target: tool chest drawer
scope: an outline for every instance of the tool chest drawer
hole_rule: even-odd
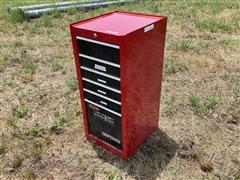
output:
[[[85,81],[83,81],[84,87],[84,88],[100,94],[108,97],[117,101],[121,102],[121,95],[119,90],[115,90],[119,92],[115,92],[111,90],[107,89],[104,87],[99,86],[89,82]]]
[[[93,104],[88,102],[86,102],[87,111],[87,115],[89,120],[89,130],[92,135],[94,135],[100,139],[101,139],[114,146],[117,148],[122,149],[122,134],[121,130],[122,128],[121,117],[118,116],[101,108],[100,108]]]
[[[99,75],[95,73],[89,71],[83,70],[83,77],[84,77],[91,80],[95,81],[103,85],[104,85],[120,90],[120,82],[119,80],[115,80],[101,75]]]
[[[91,100],[89,101],[95,102],[95,103],[108,109],[114,111],[118,113],[121,113],[121,105],[120,101],[117,105],[117,101],[113,100],[113,101],[109,98],[107,99],[96,95],[97,93],[95,94],[91,94],[93,93],[87,92],[85,90],[85,95],[86,99]]]
[[[92,71],[95,71],[105,73],[109,75],[116,76],[116,77],[120,77],[120,69],[117,67],[116,67],[109,65],[99,62],[93,61],[89,59],[81,57],[80,59],[81,61],[81,65],[88,68],[92,69]]]
[[[89,56],[111,62],[116,64],[120,64],[120,60],[119,59],[120,55],[119,50],[119,46],[102,42],[89,39],[81,37],[77,37],[79,49],[80,54],[88,55]]]

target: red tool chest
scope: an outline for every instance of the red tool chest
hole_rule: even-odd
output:
[[[165,40],[167,18],[163,16],[156,16],[132,13],[118,12],[113,12],[107,14],[79,22],[74,23],[70,25],[73,48],[80,93],[85,131],[87,139],[96,141],[96,143],[125,159],[132,155],[137,149],[158,126],[161,87]]]

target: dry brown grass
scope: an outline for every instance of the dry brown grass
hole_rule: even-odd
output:
[[[240,71],[239,44],[240,40],[239,21],[239,4],[234,1],[217,2],[203,1],[188,1],[184,3],[179,1],[146,1],[146,3],[139,3],[118,7],[112,7],[86,12],[67,13],[53,16],[48,16],[20,23],[11,21],[6,15],[2,14],[0,21],[0,161],[0,179],[33,179],[37,178],[62,179],[204,179],[240,179],[240,171]],[[79,94],[75,87],[74,77],[76,77],[69,32],[69,26],[71,22],[91,17],[118,9],[122,10],[163,15],[168,15],[168,31],[165,58],[165,67],[161,102],[159,130],[155,132],[133,157],[126,161],[120,159],[84,138],[81,111],[79,107]],[[189,100],[193,93],[196,97],[193,102]],[[217,97],[217,102],[211,97]],[[218,24],[219,19],[224,23]]]

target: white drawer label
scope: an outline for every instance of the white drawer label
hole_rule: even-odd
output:
[[[153,29],[154,29],[154,24],[150,25],[144,28],[144,32],[147,32]]]
[[[95,70],[96,69],[106,72],[106,67],[96,64],[94,66]]]

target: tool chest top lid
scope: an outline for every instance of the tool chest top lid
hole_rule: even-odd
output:
[[[92,31],[97,32],[115,35],[118,36],[122,36],[139,29],[152,24],[158,21],[159,20],[166,18],[167,17],[161,16],[156,16],[139,14],[122,12],[115,12],[107,14],[101,16],[72,24],[73,27]]]

